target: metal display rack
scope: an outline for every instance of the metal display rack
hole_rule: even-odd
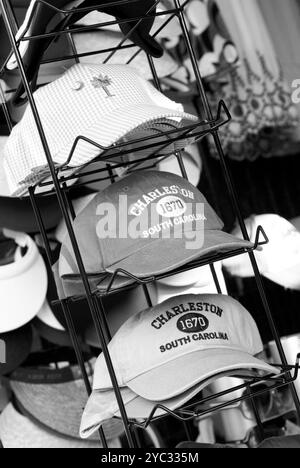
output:
[[[116,176],[116,169],[124,168],[124,162],[115,162],[132,151],[128,143],[121,143],[109,148],[105,148],[79,134],[65,164],[58,166],[53,162],[34,97],[18,47],[22,41],[29,41],[45,38],[56,38],[61,35],[65,35],[69,38],[73,54],[48,61],[61,61],[72,58],[78,61],[89,54],[78,54],[72,38],[72,33],[123,23],[117,20],[91,26],[76,27],[38,36],[24,36],[17,42],[15,38],[17,27],[12,6],[10,0],[0,0],[1,12],[11,44],[17,60],[23,85],[36,122],[49,167],[44,176],[49,179],[29,188],[30,197],[43,240],[49,263],[53,266],[53,261],[50,243],[37,202],[38,198],[52,192],[56,194],[74,251],[82,285],[82,293],[74,297],[62,298],[58,301],[63,309],[71,339],[82,374],[88,394],[91,394],[91,386],[86,371],[83,355],[72,317],[72,302],[85,297],[96,328],[99,341],[106,361],[123,422],[126,436],[130,447],[138,447],[140,443],[136,431],[139,427],[146,428],[152,422],[164,416],[157,416],[157,410],[162,409],[166,415],[174,417],[184,422],[188,438],[190,436],[187,422],[200,415],[204,416],[244,400],[250,400],[262,438],[264,438],[264,428],[254,398],[269,391],[286,386],[290,389],[298,418],[300,419],[300,402],[293,382],[298,378],[299,358],[295,356],[296,365],[290,365],[287,361],[264,289],[254,252],[257,247],[268,242],[267,234],[262,227],[258,228],[254,247],[250,249],[240,249],[224,254],[215,254],[190,263],[170,273],[156,277],[139,279],[127,272],[118,270],[109,279],[105,278],[98,282],[92,281],[85,269],[81,254],[72,225],[75,214],[69,194],[74,187],[78,187],[79,183],[69,186],[68,182],[81,176],[92,176],[94,182],[108,180],[114,183]],[[147,284],[159,279],[194,269],[204,265],[209,265],[219,294],[221,290],[213,264],[222,259],[248,253],[252,264],[258,290],[281,360],[278,366],[281,370],[280,376],[249,380],[243,385],[206,398],[199,396],[198,401],[174,412],[157,404],[144,422],[128,419],[108,348],[111,335],[103,304],[103,297],[119,292],[125,288],[114,287],[115,278],[120,273],[143,287],[148,305],[152,306]],[[164,24],[153,34],[154,38],[174,18],[178,20],[193,68],[204,115],[199,115],[199,122],[182,128],[171,128],[160,135],[137,139],[130,142],[140,154],[147,150],[147,157],[140,157],[134,161],[126,161],[126,171],[130,173],[146,167],[156,167],[161,160],[167,157],[162,151],[170,144],[184,138],[198,141],[208,135],[212,136],[217,150],[234,212],[238,220],[244,239],[250,241],[241,212],[239,203],[218,132],[219,128],[230,120],[230,114],[224,102],[220,101],[217,116],[213,115],[206,93],[190,38],[184,14],[184,10],[189,1],[172,0],[173,7],[163,12],[155,12],[161,0],[157,0],[151,9],[147,12],[148,16],[164,16]],[[83,168],[70,170],[69,164],[78,144],[83,139],[101,150],[101,155]],[[116,48],[94,51],[90,55],[110,52],[104,63],[108,63],[115,52],[123,48],[133,48],[132,59],[143,50],[136,51],[136,46],[123,45],[130,34]],[[204,404],[208,404],[225,395],[230,395],[237,390],[244,390],[242,396],[206,408]],[[158,90],[162,89],[152,56],[147,56],[154,83]],[[102,5],[98,0],[101,8],[133,3],[139,0],[120,0]],[[181,152],[177,150],[175,154],[184,179],[187,175]],[[75,11],[60,10],[50,5],[44,0],[37,0],[36,5],[44,4],[67,17]],[[9,129],[13,127],[8,107],[4,102],[3,109]],[[136,24],[134,30],[146,15],[125,20]],[[108,446],[101,428],[99,433],[103,448]],[[38,195],[36,191],[37,187],[43,187],[44,194]],[[96,10],[97,6],[84,9],[85,12]],[[104,164],[101,168],[94,166],[95,162]],[[268,384],[263,390],[258,385],[262,383]],[[0,72],[0,79],[5,70],[5,63]],[[31,20],[35,14],[33,9]]]

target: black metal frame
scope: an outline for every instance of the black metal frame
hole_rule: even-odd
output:
[[[59,167],[53,162],[47,141],[35,102],[34,98],[18,48],[20,42],[49,37],[55,37],[65,34],[70,38],[73,54],[41,63],[46,63],[73,58],[78,61],[81,56],[106,53],[111,49],[101,50],[88,54],[78,54],[72,39],[72,32],[82,32],[96,27],[121,23],[126,21],[115,21],[77,28],[63,30],[58,33],[50,33],[40,36],[21,38],[18,42],[15,40],[16,24],[10,0],[0,0],[0,7],[10,41],[18,63],[22,80],[37,126],[46,156],[51,182],[39,181],[38,186],[48,189],[56,194],[74,251],[87,302],[94,322],[111,378],[124,426],[125,433],[130,447],[138,447],[136,436],[136,427],[146,427],[156,418],[155,414],[159,408],[184,422],[188,438],[190,432],[186,423],[197,416],[211,413],[212,409],[200,411],[188,407],[174,412],[157,404],[143,424],[128,419],[107,345],[111,338],[102,299],[105,295],[119,292],[112,287],[117,274],[122,273],[143,286],[147,302],[151,306],[151,301],[147,286],[152,281],[205,265],[210,265],[212,275],[218,291],[222,292],[214,267],[214,262],[233,256],[247,253],[251,261],[260,297],[281,358],[280,366],[282,373],[276,378],[255,379],[241,386],[199,401],[198,405],[231,393],[244,387],[248,392],[242,397],[214,407],[213,411],[217,411],[244,399],[252,399],[258,395],[286,385],[290,388],[298,417],[300,421],[300,402],[293,382],[298,378],[299,364],[299,355],[295,366],[288,365],[279,335],[266,296],[254,253],[257,247],[269,241],[261,226],[257,231],[254,249],[241,249],[225,254],[214,255],[191,263],[170,273],[154,278],[137,279],[128,272],[117,271],[112,276],[106,291],[92,290],[82,259],[72,224],[75,214],[68,195],[72,187],[67,186],[68,181],[84,175],[95,175],[95,181],[108,179],[113,183],[115,179],[114,169],[124,167],[122,163],[116,164],[115,157],[128,154],[131,150],[126,148],[127,144],[116,145],[111,148],[104,148],[81,136],[76,139],[68,161]],[[153,153],[148,157],[132,162],[126,162],[127,171],[139,170],[140,165],[146,162],[154,167],[163,158],[168,157],[161,152],[167,146],[183,138],[192,138],[196,141],[211,133],[218,152],[233,209],[241,228],[244,239],[249,240],[245,223],[242,216],[235,188],[233,183],[219,136],[218,129],[230,120],[230,114],[224,102],[220,101],[218,115],[214,117],[207,98],[183,11],[190,0],[173,0],[174,8],[162,13],[152,13],[161,0],[157,0],[155,4],[147,13],[153,16],[168,16],[163,26],[153,34],[154,38],[174,17],[178,19],[194,70],[197,87],[205,113],[200,122],[178,129],[172,129],[162,134],[166,139],[164,143],[157,141],[158,136],[134,141],[138,150],[153,149]],[[103,168],[92,169],[94,161],[79,170],[75,168],[71,175],[65,173],[77,144],[82,138],[102,150],[101,156],[95,161],[103,163]],[[78,297],[60,299],[72,341],[88,394],[91,394],[91,387],[86,371],[82,353],[70,310],[70,301],[78,300]],[[43,219],[38,207],[36,191],[37,186],[29,188],[30,197],[46,250],[48,260],[52,266],[51,250]],[[156,87],[160,90],[160,83],[152,57],[148,56],[148,61]],[[181,152],[175,152],[183,177],[187,178]],[[105,61],[106,64],[114,53],[121,48],[129,48],[134,46],[123,45],[130,34],[116,48],[112,48],[111,53]],[[269,389],[255,391],[257,384],[271,380],[272,384]],[[9,129],[13,129],[8,107],[4,103],[3,107]],[[70,11],[60,10],[50,5],[44,0],[37,0],[37,4],[43,3],[68,17]],[[106,4],[107,7],[119,4],[133,3],[138,0],[120,0]],[[263,438],[263,427],[259,417],[258,410],[253,409]],[[146,15],[130,19],[125,22],[138,22],[133,29],[144,19]],[[100,437],[103,447],[107,447],[104,432],[100,430]],[[133,52],[131,60],[142,51]],[[5,63],[0,72],[0,78],[5,69]],[[96,9],[91,7],[84,10],[89,11]],[[222,112],[226,118],[222,120]]]

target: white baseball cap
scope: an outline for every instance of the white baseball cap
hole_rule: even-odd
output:
[[[134,136],[134,130],[146,126],[154,126],[155,122],[171,119],[174,125],[180,125],[182,120],[197,121],[197,117],[183,112],[183,106],[167,98],[142,77],[131,67],[124,65],[111,65],[77,64],[72,67],[59,79],[37,90],[34,95],[35,100],[53,160],[55,164],[66,164],[73,146],[78,136],[83,136],[107,149],[130,133]],[[29,105],[22,120],[14,127],[4,151],[4,166],[11,192],[16,195],[48,174],[48,165],[32,111]],[[75,149],[69,167],[79,167],[85,165],[101,154],[104,151],[87,141],[79,140]]]
[[[210,269],[208,265],[203,267],[197,268],[185,276],[185,273],[174,275],[174,283],[168,283],[163,280],[158,280],[157,283],[158,303],[162,303],[166,300],[179,295],[196,294],[217,294],[218,290]],[[227,289],[220,262],[214,264],[220,287],[223,294],[227,294]],[[190,284],[192,279],[191,273],[194,273],[194,279],[193,284]]]
[[[136,394],[128,388],[120,388],[121,394],[127,415],[129,419],[142,420],[148,419],[153,410],[158,404],[166,408],[171,411],[174,411],[181,407],[198,395],[201,391],[212,383],[216,379],[223,377],[223,374],[213,376],[213,377],[203,382],[174,398],[158,402],[149,401]],[[114,390],[100,391],[94,389],[87,403],[82,416],[80,431],[80,435],[83,439],[88,438],[107,421],[114,417],[120,418],[121,416]],[[162,408],[157,408],[153,416],[157,417],[167,414],[166,410]],[[236,370],[237,374],[245,371]]]
[[[37,247],[31,238],[27,235],[5,230],[5,235],[10,238],[13,238],[18,246],[15,257],[14,262],[0,267],[0,290],[1,304],[0,333],[5,333],[17,329],[30,322],[39,312],[45,300],[47,291],[48,280],[46,267]]]
[[[278,215],[270,214],[265,214],[250,217],[246,221],[247,230],[251,239],[255,239],[257,229],[260,225],[264,228],[270,242],[255,252],[255,255],[261,274],[272,281],[288,289],[300,290],[300,233],[293,224]],[[232,275],[242,277],[254,277],[254,272],[248,254],[237,258],[224,260],[223,265]],[[235,228],[234,235],[241,238],[243,237],[239,228]]]
[[[109,345],[109,350],[114,366],[119,387],[128,387],[139,396],[154,401],[168,400],[175,397],[217,374],[240,369],[253,370],[253,374],[278,374],[278,370],[253,357],[264,349],[255,321],[243,306],[229,296],[217,295],[184,295],[172,298],[161,304],[137,314],[128,320],[115,335]],[[100,355],[95,365],[94,388],[104,390],[113,388],[104,357]]]

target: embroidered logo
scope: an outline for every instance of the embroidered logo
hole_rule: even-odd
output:
[[[209,320],[204,315],[196,313],[189,313],[191,314],[187,314],[179,319],[177,323],[177,328],[181,331],[185,333],[189,333],[202,332],[207,330],[209,326]]]
[[[91,82],[94,88],[98,89],[101,88],[104,90],[107,95],[107,98],[115,96],[110,92],[110,91],[108,87],[112,85],[112,79],[105,75],[105,76],[101,74],[99,76],[95,76]]]

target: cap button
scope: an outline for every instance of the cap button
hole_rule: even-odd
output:
[[[71,86],[71,89],[75,91],[78,91],[82,89],[84,85],[83,82],[79,81],[74,82]]]

